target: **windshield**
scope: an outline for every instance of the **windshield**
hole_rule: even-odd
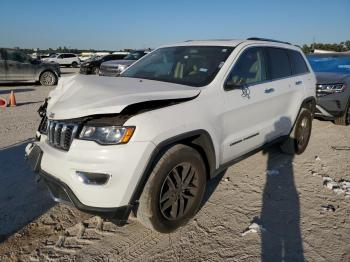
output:
[[[212,46],[178,46],[176,47],[169,47],[157,49],[125,71],[121,76],[124,77],[140,78],[161,81],[194,86],[198,87],[207,85],[212,81],[232,51],[234,47]]]
[[[350,72],[350,55],[348,56],[334,56],[331,55],[327,56],[309,56],[307,57],[310,63],[310,64],[315,72],[330,72],[341,73],[345,73],[349,74]]]
[[[48,57],[50,58],[54,58],[58,56],[58,54],[52,54]]]
[[[137,60],[139,59],[146,54],[144,51],[135,51],[129,54],[125,57],[122,59],[127,60]]]

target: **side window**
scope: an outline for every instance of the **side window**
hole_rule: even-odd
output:
[[[291,75],[291,66],[289,60],[288,53],[287,55],[287,50],[280,48],[275,48],[270,47],[266,49],[269,51],[268,52],[269,62],[269,69],[271,80],[287,77]]]
[[[239,86],[245,84],[252,84],[261,82],[267,80],[267,76],[266,63],[265,53],[263,48],[251,48],[243,52],[243,53],[239,58],[237,62],[234,66],[227,80],[226,85],[231,86]]]
[[[0,49],[0,61],[4,60],[3,54],[3,50]]]
[[[29,58],[23,53],[19,51],[15,50],[8,50],[7,53],[7,59],[11,61],[15,61],[20,63],[24,63],[29,62]]]
[[[292,50],[290,50],[288,51],[291,63],[292,68],[292,72],[294,75],[308,73],[309,71],[309,70],[303,57],[299,52]]]

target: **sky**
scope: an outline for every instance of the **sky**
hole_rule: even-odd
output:
[[[277,39],[300,45],[314,42],[337,43],[350,39],[350,0],[334,0],[330,1],[310,0],[212,0],[150,0],[146,1],[128,0],[121,1],[117,0],[63,0],[57,1],[38,0],[34,1],[24,0],[0,0],[0,47],[39,48],[56,48],[60,46],[83,49],[97,49],[118,50],[126,48],[153,48],[166,44],[192,39],[243,39],[254,36]]]

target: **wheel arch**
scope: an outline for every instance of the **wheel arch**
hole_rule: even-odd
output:
[[[299,110],[298,115],[299,115],[301,108],[309,108],[313,116],[315,111],[316,105],[316,101],[315,97],[311,96],[306,98],[305,98],[302,103]]]
[[[173,137],[169,138],[158,144],[152,153],[146,167],[143,172],[135,188],[131,198],[129,202],[130,205],[134,205],[139,199],[147,182],[154,167],[165,152],[171,147],[176,144],[183,144],[191,147],[198,151],[202,157],[206,168],[208,180],[215,176],[216,164],[216,156],[213,142],[210,135],[206,130],[200,129],[201,130],[196,130],[177,135]]]

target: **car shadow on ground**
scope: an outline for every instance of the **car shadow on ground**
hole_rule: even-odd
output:
[[[29,140],[27,140],[5,148],[0,148],[0,234],[0,243],[4,241],[12,234],[31,222],[51,208],[55,204],[50,197],[47,188],[41,183],[36,183],[35,174],[28,169],[24,160],[24,150]]]
[[[9,82],[5,83],[7,82],[4,82],[0,83],[0,88],[5,87],[13,87],[24,86],[22,87],[27,86],[39,86],[40,84],[36,82]]]
[[[32,88],[28,88],[12,89],[8,85],[6,86],[1,86],[0,84],[0,95],[10,95],[11,91],[15,91],[13,92],[18,93],[34,91],[36,90]]]
[[[45,101],[41,100],[37,100],[39,101],[35,101],[27,102],[17,103],[17,106],[22,106],[32,104],[42,103]]]

